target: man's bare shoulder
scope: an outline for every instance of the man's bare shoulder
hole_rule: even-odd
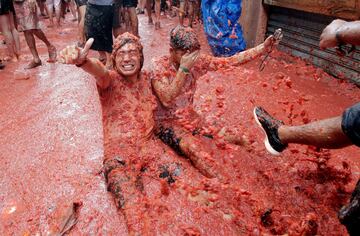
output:
[[[100,91],[104,91],[109,89],[109,87],[117,86],[121,86],[121,83],[117,83],[122,81],[123,77],[121,75],[114,70],[109,70],[107,74],[106,73],[106,78],[100,78],[100,80],[110,79],[109,80],[109,84],[106,88],[102,88],[99,86],[98,85],[98,90]]]
[[[168,77],[171,77],[171,72],[172,70],[170,62],[169,56],[161,56],[163,57],[154,58],[152,61],[152,65],[150,73],[151,80],[154,81],[159,81],[168,80]]]
[[[152,59],[151,62],[151,71],[157,70],[166,69],[170,66],[170,63],[169,56],[160,56],[162,57],[157,57]]]

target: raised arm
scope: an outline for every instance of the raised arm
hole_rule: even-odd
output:
[[[360,45],[360,21],[347,22],[343,20],[339,19],[335,20],[324,29],[320,37],[320,48],[324,49],[338,46],[339,44],[346,43],[344,44]]]
[[[110,83],[110,78],[109,71],[98,59],[92,58],[87,58],[87,56],[94,39],[90,38],[85,45],[83,49],[74,45],[68,46],[60,52],[60,57],[59,61],[64,64],[72,64],[77,66],[81,68],[88,73],[94,76],[97,84],[100,88],[104,89],[108,87]]]
[[[198,50],[191,53],[186,53],[181,59],[180,66],[177,72],[176,77],[172,80],[166,77],[156,78],[152,78],[152,86],[155,93],[159,99],[163,106],[167,107],[171,106],[172,101],[179,95],[185,83],[187,74],[189,74],[192,67],[197,59],[199,55],[199,51]],[[153,76],[158,76],[155,72]]]

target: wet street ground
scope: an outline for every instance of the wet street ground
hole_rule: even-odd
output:
[[[28,71],[22,69],[32,58],[21,34],[22,58],[20,63],[9,63],[0,73],[0,192],[0,231],[7,235],[27,235],[46,234],[62,227],[63,219],[72,214],[77,214],[78,220],[71,232],[72,235],[126,235],[126,227],[122,215],[117,211],[112,198],[106,190],[105,181],[101,173],[103,153],[102,140],[101,109],[94,81],[80,69],[73,66],[47,63],[47,49],[41,41],[37,39],[37,46],[43,63],[41,67]],[[252,117],[252,108],[256,105],[264,106],[269,112],[288,123],[296,125],[341,114],[344,109],[360,100],[359,88],[345,82],[341,82],[300,60],[279,52],[273,52],[264,71],[258,72],[260,59],[236,69],[232,68],[210,73],[199,79],[195,103],[197,111],[215,125],[227,125],[241,130],[250,142],[242,152],[244,156],[234,156],[230,158],[244,158],[252,169],[240,170],[242,166],[236,160],[233,166],[239,169],[239,178],[235,181],[246,190],[248,182],[273,182],[265,186],[262,196],[261,189],[253,194],[259,206],[268,205],[284,212],[275,219],[291,219],[280,221],[284,226],[299,221],[306,216],[310,208],[319,216],[319,235],[344,235],[345,229],[337,222],[336,213],[340,203],[349,198],[351,191],[360,175],[360,151],[356,146],[328,152],[318,152],[306,146],[291,145],[280,157],[273,157],[266,153],[262,141],[263,137]],[[140,15],[140,38],[144,46],[145,69],[149,69],[152,57],[168,54],[168,33],[178,20],[164,17],[161,31],[155,31],[153,26],[147,26],[147,17]],[[44,28],[47,36],[59,50],[76,41],[76,24],[67,20],[60,30]],[[344,187],[345,191],[339,193],[337,183],[348,183],[341,175],[351,168],[351,181]],[[200,26],[197,26],[204,53],[210,53]],[[325,168],[318,170],[319,158],[328,159]],[[6,45],[0,45],[0,56],[6,52]],[[81,205],[79,211],[73,208],[73,203]],[[271,229],[265,227],[261,233]]]

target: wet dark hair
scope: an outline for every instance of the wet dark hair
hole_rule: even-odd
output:
[[[142,69],[144,62],[143,47],[141,43],[139,38],[132,34],[127,32],[125,32],[117,37],[114,42],[111,57],[113,65],[114,66],[116,65],[115,58],[116,60],[116,55],[117,51],[125,45],[129,43],[131,43],[135,44],[138,49],[140,53],[140,69]]]
[[[179,25],[177,26],[171,30],[170,35],[170,45],[173,49],[178,50],[184,50],[192,52],[201,48],[200,44],[196,34],[193,29],[189,27],[184,27]]]

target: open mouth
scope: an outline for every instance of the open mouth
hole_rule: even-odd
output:
[[[135,69],[135,65],[133,64],[124,64],[126,65],[122,65],[122,69],[125,71],[131,71]]]

